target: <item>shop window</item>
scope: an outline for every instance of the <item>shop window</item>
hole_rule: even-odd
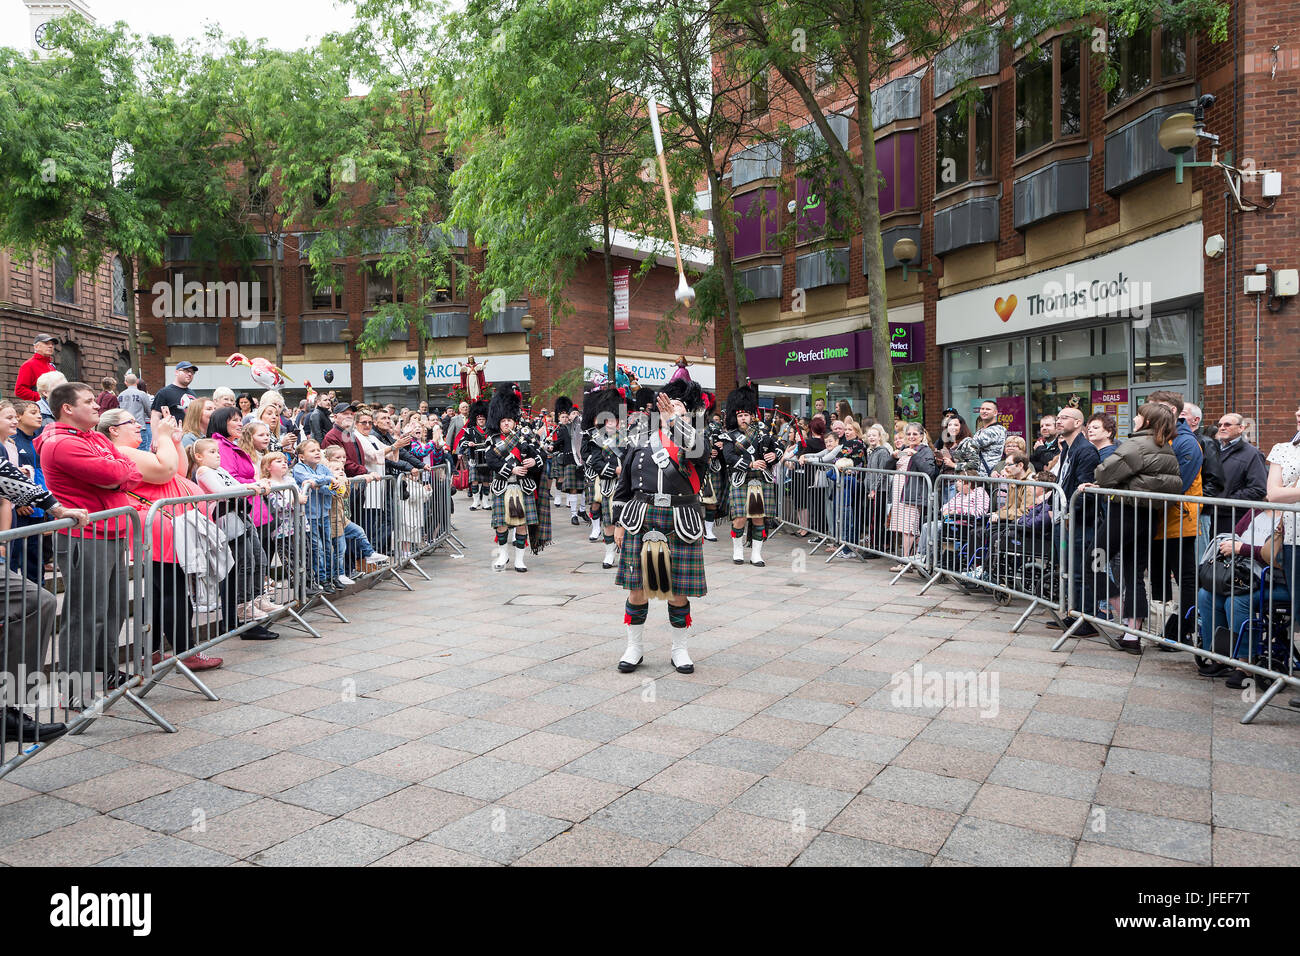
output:
[[[1128,388],[1129,355],[1126,323],[1117,323],[1105,326],[1056,332],[1029,338],[1030,421],[1055,412],[1075,398],[1086,415],[1090,413],[1091,392]]]
[[[1063,37],[1054,39],[1044,46],[1040,57],[1027,56],[1016,64],[1016,92],[1015,119],[1016,153],[1018,157],[1060,139],[1078,135],[1082,128],[1081,101],[1081,48],[1079,39]]]
[[[1186,76],[1191,70],[1188,36],[1184,33],[1166,33],[1159,27],[1139,30],[1128,36],[1111,35],[1109,43],[1111,64],[1116,73],[1116,80],[1108,95],[1108,105],[1114,106],[1153,87],[1175,78]]]
[[[1188,381],[1187,348],[1190,337],[1188,318],[1184,312],[1170,315],[1154,316],[1147,328],[1133,328],[1134,345],[1133,380],[1135,384]]]
[[[733,255],[736,259],[779,251],[778,233],[779,229],[779,195],[775,188],[757,190],[735,197],[733,201],[734,234],[733,239]]]
[[[971,414],[983,400],[1023,396],[1026,376],[1024,337],[989,343],[954,347],[947,350],[948,365],[949,403],[960,411],[968,422],[973,420]]]
[[[60,247],[56,254],[54,262],[54,298],[56,302],[67,304],[77,304],[77,274],[72,265],[71,258],[66,249]]]
[[[309,266],[301,266],[303,294],[307,300],[307,311],[342,310],[342,285],[334,285],[318,288],[315,283],[312,271]]]
[[[918,132],[908,131],[885,137],[876,142],[876,159],[881,178],[879,189],[879,208],[881,217],[900,211],[913,210],[918,208],[917,186],[918,174],[917,154]]]
[[[962,116],[961,102],[953,101],[935,112],[937,151],[936,174],[936,191],[942,192],[971,181],[990,178],[993,172],[993,113],[994,93],[992,89],[983,90],[970,104]]]

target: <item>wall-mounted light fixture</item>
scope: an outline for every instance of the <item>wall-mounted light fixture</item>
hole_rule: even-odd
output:
[[[896,241],[892,250],[895,259],[903,266],[903,282],[907,280],[909,268],[914,272],[920,272],[921,268],[919,264],[915,267],[910,264],[919,256],[919,249],[917,243],[911,238],[905,237]],[[932,263],[925,263],[925,272],[933,274]]]
[[[1215,103],[1216,99],[1212,94],[1204,94],[1197,99],[1193,113],[1183,112],[1172,114],[1161,123],[1157,136],[1160,147],[1175,156],[1175,182],[1182,184],[1184,167],[1222,168],[1230,192],[1241,211],[1256,211],[1261,208],[1270,208],[1272,203],[1263,207],[1243,201],[1241,193],[1242,170],[1232,165],[1232,152],[1225,152],[1223,161],[1218,156],[1219,135],[1205,131],[1205,111]],[[1262,196],[1274,200],[1281,194],[1281,173],[1275,170],[1252,168],[1246,171],[1251,179],[1257,176],[1263,177]],[[1184,158],[1202,140],[1211,145],[1211,157],[1209,161],[1191,161]]]
[[[339,333],[339,340],[342,344],[346,355],[351,351],[351,344],[354,339],[354,334],[346,325]]]

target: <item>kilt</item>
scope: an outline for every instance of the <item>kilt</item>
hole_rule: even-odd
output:
[[[729,489],[728,498],[728,511],[733,519],[745,517],[749,514],[747,501],[749,481],[747,481],[738,487],[733,485]],[[777,516],[776,483],[759,480],[763,490],[764,511],[766,519],[770,522],[774,522]]]
[[[490,496],[492,500],[491,519],[493,527],[500,527],[506,525],[506,521],[504,501],[504,494],[499,495],[494,493]],[[527,524],[537,524],[539,519],[536,498],[524,492],[523,497]],[[546,513],[549,518],[549,510],[543,509]]]
[[[707,594],[702,539],[689,544],[681,541],[673,531],[672,508],[648,505],[641,531],[635,534],[625,532],[615,582],[617,586],[631,590],[642,588],[641,547],[643,534],[651,529],[661,531],[668,537],[671,563],[672,589],[674,595],[688,597],[701,596]]]
[[[566,464],[554,464],[552,468],[552,476],[558,489],[565,493],[576,493],[584,491],[584,478],[581,468],[576,464],[571,462]]]
[[[609,502],[600,498],[600,478],[585,481],[585,492],[587,505],[590,513],[595,511],[599,512],[603,523],[612,523],[612,490]]]

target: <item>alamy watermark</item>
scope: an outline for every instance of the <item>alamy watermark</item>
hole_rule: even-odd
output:
[[[898,671],[892,676],[890,702],[897,708],[913,708],[968,707],[978,709],[982,718],[995,719],[999,712],[999,674],[995,671],[968,672],[925,670],[918,661],[910,671]]]
[[[155,318],[238,318],[245,327],[255,327],[262,320],[259,305],[261,298],[261,281],[211,281],[204,283],[196,281],[183,282],[181,275],[175,275],[170,283],[164,280],[154,283],[151,290],[155,297],[152,309]]]

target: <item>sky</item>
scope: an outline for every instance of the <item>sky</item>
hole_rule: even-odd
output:
[[[223,0],[216,4],[181,2],[174,0],[82,0],[99,23],[105,25],[124,19],[135,32],[171,35],[178,39],[201,37],[207,23],[215,21],[228,35],[244,34],[252,38],[265,37],[272,46],[288,49],[304,46],[325,34],[346,29],[350,23],[350,10],[332,0]],[[28,8],[21,0],[0,0],[0,46],[10,46],[25,50],[30,48]]]

